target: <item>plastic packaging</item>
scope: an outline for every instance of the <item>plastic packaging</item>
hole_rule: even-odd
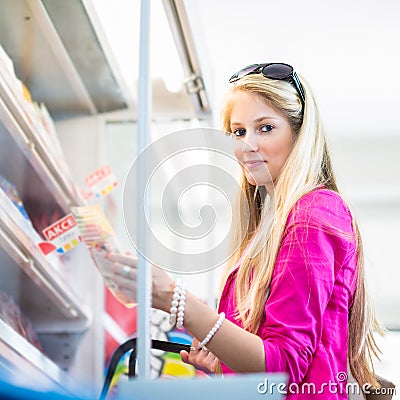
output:
[[[41,345],[33,328],[31,323],[26,316],[24,316],[21,310],[12,297],[5,293],[0,291],[0,318],[9,325],[17,332],[27,340],[40,351],[43,352],[43,349]]]

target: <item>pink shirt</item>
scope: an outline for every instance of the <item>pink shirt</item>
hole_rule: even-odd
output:
[[[356,281],[356,240],[352,226],[352,217],[348,208],[338,194],[326,189],[317,189],[301,198],[290,212],[277,258],[270,289],[270,294],[265,305],[265,316],[257,333],[263,341],[265,354],[266,372],[287,372],[290,384],[286,387],[289,399],[348,399],[345,392],[347,368],[348,336],[348,316]],[[228,278],[221,296],[219,312],[225,311],[227,319],[242,327],[241,321],[235,319],[235,284],[238,264]],[[221,363],[223,373],[233,373],[228,367]]]

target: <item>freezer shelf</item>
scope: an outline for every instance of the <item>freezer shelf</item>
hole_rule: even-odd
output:
[[[63,266],[51,265],[47,258],[41,253],[37,245],[40,240],[39,236],[33,229],[0,188],[0,245],[10,257],[30,279],[25,279],[20,301],[28,311],[28,315],[37,331],[44,332],[59,331],[70,332],[81,332],[87,329],[91,318],[89,309],[83,305],[61,275]],[[53,255],[53,260],[57,260],[58,255]],[[8,278],[4,275],[3,280]]]
[[[10,134],[21,149],[25,156],[46,185],[62,209],[67,213],[72,205],[84,205],[84,201],[69,176],[69,172],[61,169],[44,143],[42,139],[36,132],[34,122],[37,117],[30,114],[21,97],[22,95],[15,86],[16,82],[6,69],[0,67],[0,118]]]
[[[11,370],[11,383],[16,386],[24,387],[45,392],[48,391],[66,392],[69,390],[76,392],[72,381],[69,376],[37,349],[21,336],[0,318],[0,363],[7,369]]]
[[[52,116],[57,120],[91,115],[125,109],[131,101],[127,87],[111,52],[101,26],[90,2],[83,0],[66,1],[62,0],[2,0],[2,11],[0,15],[0,41],[10,58],[14,61],[17,74],[23,81],[27,82],[30,90],[36,100],[46,103]]]

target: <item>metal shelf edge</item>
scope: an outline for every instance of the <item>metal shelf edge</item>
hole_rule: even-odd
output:
[[[24,338],[15,331],[6,323],[0,319],[0,356],[7,360],[10,364],[25,372],[25,376],[29,376],[29,381],[25,382],[26,385],[39,385],[34,389],[44,389],[43,385],[48,389],[61,389],[69,393],[69,388],[72,388],[72,381],[67,374]],[[39,375],[35,376],[26,373],[30,371]],[[22,379],[19,375],[18,379]]]
[[[82,305],[70,288],[63,281],[61,277],[40,252],[33,239],[25,231],[27,223],[23,218],[1,189],[0,190],[0,242],[2,246],[10,255],[14,260],[48,296],[54,300],[64,315],[70,320],[79,321],[80,331],[86,330],[91,320],[89,309]],[[63,330],[68,330],[66,326],[62,326]]]
[[[47,175],[48,179],[45,182],[54,195],[63,210],[66,211],[73,205],[82,205],[82,200],[78,194],[72,189],[75,187],[71,180],[67,179],[61,171],[51,155],[45,147],[39,136],[35,133],[34,128],[29,120],[32,120],[15,93],[13,91],[9,80],[13,78],[4,76],[4,69],[0,73],[0,93],[2,101],[5,104],[0,106],[7,107],[9,113],[2,113],[5,124],[20,147],[21,147],[28,159],[42,177]],[[22,141],[16,138],[23,134]],[[29,143],[25,142],[29,139]]]

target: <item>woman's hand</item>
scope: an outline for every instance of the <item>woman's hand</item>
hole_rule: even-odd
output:
[[[129,298],[132,302],[136,302],[137,294],[137,258],[131,255],[124,255],[116,253],[108,253],[105,258],[111,263],[110,268],[111,268],[112,280],[116,287],[116,290],[123,294],[123,296]],[[152,271],[152,307],[158,309],[169,312],[170,305],[175,284],[172,278],[164,271],[161,268],[151,265]]]
[[[200,342],[197,338],[194,338],[191,349],[189,353],[183,350],[180,353],[183,362],[192,365],[196,368],[208,374],[214,374],[218,373],[219,369],[219,359],[214,356],[210,351],[204,348],[197,350]]]

